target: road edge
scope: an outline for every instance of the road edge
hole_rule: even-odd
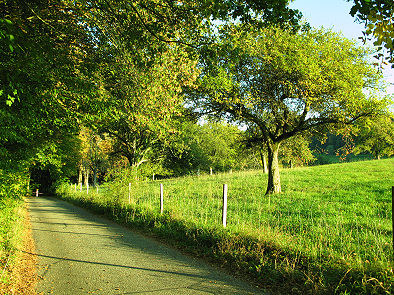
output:
[[[28,212],[28,202],[26,197],[24,203],[21,209],[21,215],[23,219],[22,248],[18,250],[16,262],[11,272],[11,275],[13,283],[10,287],[11,294],[33,295],[37,295],[36,288],[38,280],[37,269],[37,256],[30,253],[35,253],[35,245],[34,240],[32,234],[32,228],[31,223],[30,216]]]

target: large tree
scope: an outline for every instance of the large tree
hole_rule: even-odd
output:
[[[244,22],[252,21],[255,16],[268,23],[297,23],[299,12],[287,8],[288,0],[208,1],[143,0],[133,1],[96,0],[89,1],[47,0],[33,1],[29,0],[0,0],[0,100],[0,143],[1,167],[16,165],[28,166],[32,163],[36,153],[45,149],[45,140],[77,134],[80,123],[110,131],[104,124],[93,126],[97,122],[103,122],[106,114],[111,128],[120,125],[129,134],[159,134],[169,128],[153,129],[149,119],[156,117],[159,124],[171,115],[180,98],[178,89],[187,84],[194,57],[192,53],[195,48],[210,43],[210,36],[214,33],[212,21],[216,19],[224,21],[231,18]],[[133,163],[139,163],[143,158],[134,157]],[[117,129],[113,129],[114,136],[120,138]]]
[[[182,86],[191,85],[197,77],[197,72],[194,61],[178,46],[173,45],[153,56],[145,56],[152,61],[149,66],[138,64],[123,54],[116,56],[116,60],[103,65],[102,78],[103,89],[100,95],[101,99],[98,103],[97,114],[93,116],[91,124],[100,132],[108,134],[115,139],[114,152],[119,153],[128,159],[130,166],[138,167],[149,159],[153,147],[167,135],[173,129],[172,117],[178,114],[183,101],[181,94]]]
[[[363,116],[372,116],[381,109],[383,102],[373,95],[380,77],[368,62],[368,52],[341,36],[330,31],[320,30],[302,31],[294,33],[275,27],[255,30],[251,27],[228,26],[222,35],[217,55],[213,55],[201,62],[203,68],[198,91],[190,91],[191,101],[198,110],[224,115],[242,123],[257,128],[261,145],[266,145],[268,152],[269,179],[266,194],[281,192],[278,158],[279,147],[285,140],[306,132],[324,132],[328,130],[339,129],[351,124]]]
[[[226,20],[230,18],[238,18],[245,22],[250,21],[253,14],[269,22],[283,22],[287,20],[296,24],[298,13],[287,8],[287,1],[234,1],[181,1],[134,1],[91,1],[88,11],[84,5],[79,6],[89,16],[91,32],[97,39],[100,46],[99,51],[102,57],[99,78],[103,89],[98,109],[100,116],[93,116],[93,125],[98,126],[98,131],[107,133],[116,140],[115,150],[127,158],[131,166],[137,167],[148,160],[153,154],[153,148],[173,129],[171,117],[177,114],[179,108],[183,102],[182,87],[190,86],[197,77],[195,48],[209,44],[212,31],[211,21],[215,19]]]
[[[40,149],[46,149],[47,142],[53,140],[57,143],[62,135],[66,136],[71,133],[75,133],[78,127],[78,120],[94,85],[87,73],[93,68],[90,56],[93,51],[93,47],[90,36],[76,16],[67,11],[67,6],[61,1],[4,1],[0,1],[1,16],[0,23],[0,106],[0,150],[2,165],[24,163],[28,165]]]

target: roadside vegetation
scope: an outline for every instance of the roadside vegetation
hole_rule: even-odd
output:
[[[263,196],[267,176],[260,171],[250,171],[185,177],[156,181],[135,181],[125,173],[124,177],[102,186],[98,190],[75,192],[75,186],[65,184],[59,192],[62,197],[106,215],[122,223],[148,231],[189,252],[213,259],[226,266],[252,276],[258,282],[279,292],[288,292],[289,286],[294,286],[292,293],[325,293],[329,294],[370,293],[386,294],[393,293],[391,207],[391,187],[394,176],[394,159],[379,160],[281,170],[284,194]],[[225,182],[229,186],[227,228],[221,226],[222,186]],[[164,213],[160,215],[159,182],[164,186]],[[133,182],[129,203],[129,182]]]
[[[16,173],[6,175],[0,169],[0,251],[0,294],[8,294],[12,285],[14,283],[11,273],[15,264],[17,263],[18,254],[17,249],[21,249],[23,242],[22,236],[24,228],[23,223],[23,207],[24,205],[22,196],[25,188],[21,183],[23,183],[21,176]]]

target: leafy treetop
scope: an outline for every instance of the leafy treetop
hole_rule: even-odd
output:
[[[366,29],[361,38],[364,42],[374,39],[374,44],[380,52],[375,57],[385,63],[390,62],[394,68],[394,2],[391,0],[354,0],[354,4],[351,9],[350,14],[364,24]],[[384,49],[388,52],[388,56],[384,57]]]

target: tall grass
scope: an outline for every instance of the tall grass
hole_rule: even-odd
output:
[[[10,275],[13,266],[16,261],[17,254],[16,250],[22,244],[22,222],[23,218],[21,209],[23,205],[22,196],[24,195],[26,187],[26,180],[22,174],[7,172],[0,170],[0,293],[5,294],[8,287],[12,282]]]
[[[158,181],[137,182],[133,184],[129,201],[128,180],[119,181],[101,188],[98,194],[74,193],[74,198],[89,198],[101,204],[114,204],[129,211],[128,220],[137,218],[130,213],[139,211],[138,216],[157,215],[160,209],[159,190],[159,182],[164,184],[164,201],[165,215],[175,221],[181,221],[194,227],[209,232],[223,232],[221,227],[222,185],[227,182],[229,188],[227,226],[224,232],[235,240],[241,237],[253,241],[254,246],[240,245],[228,238],[225,243],[218,245],[215,254],[224,257],[228,260],[238,260],[233,255],[248,259],[253,251],[253,263],[246,263],[245,267],[262,275],[275,268],[281,272],[280,279],[286,277],[283,272],[300,273],[305,283],[311,279],[309,290],[321,292],[345,292],[349,290],[360,292],[391,292],[393,280],[392,266],[393,258],[391,218],[391,189],[394,177],[394,159],[330,165],[281,170],[281,176],[283,193],[279,195],[264,196],[267,177],[260,171],[253,171],[201,176],[194,176]],[[236,247],[243,248],[248,254],[240,254]],[[163,227],[162,222],[155,221],[152,226]],[[243,261],[237,261],[238,267]]]

